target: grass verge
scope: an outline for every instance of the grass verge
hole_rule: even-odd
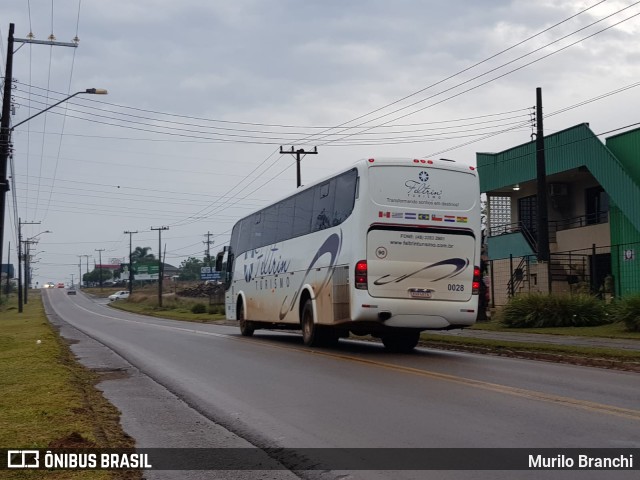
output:
[[[471,329],[476,330],[482,330],[502,332],[530,333],[560,335],[580,336],[584,337],[603,338],[632,339],[640,340],[640,332],[634,332],[627,330],[623,323],[614,323],[597,326],[581,327],[560,327],[538,328],[512,328],[506,327],[495,320],[491,320],[493,321],[476,323]]]
[[[216,313],[214,314],[206,312],[202,313],[194,313],[190,310],[195,303],[207,303],[207,299],[175,299],[170,297],[163,300],[163,307],[158,307],[157,302],[157,298],[147,298],[145,295],[135,294],[129,299],[125,301],[115,301],[110,303],[111,307],[116,308],[130,312],[154,317],[202,323],[216,323],[225,320],[225,315]]]
[[[596,347],[591,347],[510,341],[502,340],[482,339],[467,337],[430,336],[427,332],[422,335],[421,344],[427,347],[475,353],[479,353],[556,362],[640,372],[640,352],[619,349]]]
[[[125,434],[120,425],[120,412],[94,387],[100,377],[77,363],[69,348],[51,327],[46,318],[40,296],[32,293],[22,313],[18,313],[16,297],[1,306],[0,335],[0,383],[2,390],[0,397],[0,445],[4,448],[133,448],[134,440]],[[3,478],[12,479],[36,478],[49,480],[68,479],[141,479],[141,472],[127,471],[43,471],[10,470],[3,472]]]

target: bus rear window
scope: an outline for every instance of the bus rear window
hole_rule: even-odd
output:
[[[377,166],[369,168],[370,188],[370,194],[374,202],[382,206],[409,208],[468,211],[474,208],[480,197],[477,180],[473,174],[455,170],[449,170],[431,167],[399,166]]]

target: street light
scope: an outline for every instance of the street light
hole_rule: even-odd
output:
[[[28,118],[18,123],[9,129],[10,133],[16,128],[30,120],[44,113],[76,96],[80,94],[94,94],[105,95],[109,92],[105,89],[90,88],[83,91],[79,91],[42,110]]]
[[[5,71],[5,80],[2,110],[2,115],[0,121],[0,259],[2,259],[4,235],[6,192],[9,191],[9,185],[7,177],[7,168],[10,151],[10,144],[11,134],[17,127],[80,94],[94,94],[103,95],[108,94],[108,90],[97,88],[90,88],[83,91],[79,91],[71,95],[18,123],[10,128],[11,101],[12,69],[7,61],[7,67]],[[8,48],[13,48],[12,41]]]

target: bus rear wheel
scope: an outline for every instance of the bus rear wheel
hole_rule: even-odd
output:
[[[382,336],[382,341],[386,349],[392,352],[399,353],[404,353],[412,351],[418,344],[420,337],[420,331],[410,331],[408,332],[397,332],[386,334]]]
[[[321,346],[333,346],[337,345],[339,338],[338,332],[334,329],[328,326],[320,325],[314,322],[313,308],[311,300],[307,300],[302,310],[301,323],[303,342],[306,346],[314,347]]]
[[[239,303],[237,310],[237,318],[239,323],[240,331],[242,336],[249,337],[253,335],[255,331],[255,328],[252,322],[245,319],[244,309],[241,301]]]
[[[318,346],[320,342],[320,332],[318,327],[314,321],[313,309],[311,300],[307,300],[303,307],[301,317],[301,326],[303,342],[306,346]]]

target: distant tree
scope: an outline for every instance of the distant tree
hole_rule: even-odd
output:
[[[102,270],[102,282],[112,279],[113,277],[112,271],[108,269],[104,269],[94,268],[94,270],[90,272],[83,274],[82,278],[83,282],[98,283],[100,282],[100,275]]]
[[[206,265],[203,261],[198,259],[194,257],[189,257],[188,259],[183,261],[180,266],[181,273],[178,280],[192,281],[196,280],[200,280],[201,268]]]
[[[156,260],[155,256],[151,253],[149,253],[152,247],[141,247],[137,246],[131,254],[132,263],[149,263]]]

